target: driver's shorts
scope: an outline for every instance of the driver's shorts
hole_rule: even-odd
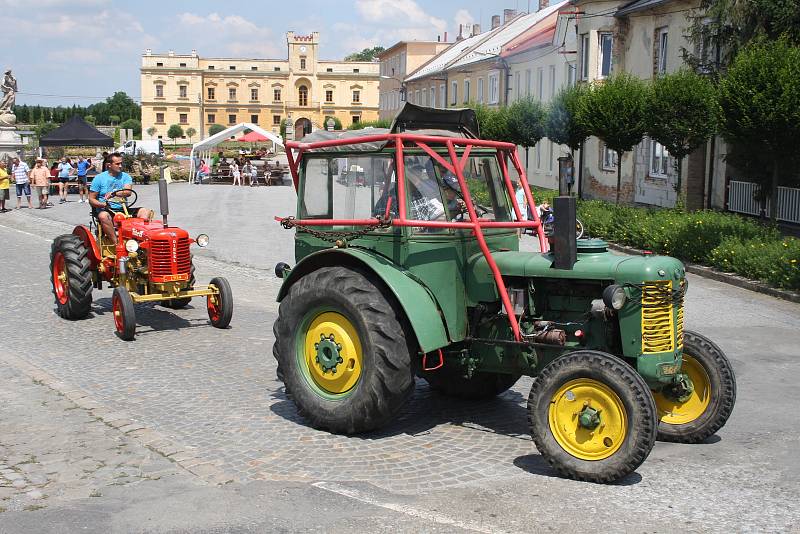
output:
[[[107,212],[113,218],[114,215],[118,213],[125,213],[121,207],[118,209],[111,208],[110,206],[106,206],[101,208],[92,207],[92,216],[99,219],[99,212]],[[133,212],[138,211],[139,208],[132,208],[134,209],[129,209],[129,213]]]

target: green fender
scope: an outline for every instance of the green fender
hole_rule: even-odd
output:
[[[404,311],[415,334],[422,352],[429,352],[450,344],[446,330],[440,313],[440,309],[429,291],[423,284],[412,278],[409,274],[381,256],[363,249],[351,248],[340,249],[328,249],[311,254],[302,259],[288,274],[283,283],[277,298],[279,302],[286,296],[290,287],[303,276],[322,267],[347,265],[356,267],[373,272],[379,277],[395,297]]]

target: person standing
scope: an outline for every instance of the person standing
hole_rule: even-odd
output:
[[[39,202],[38,209],[46,209],[48,206],[49,188],[50,186],[49,182],[50,176],[49,170],[42,158],[37,158],[34,168],[30,172],[30,180],[36,192]]]
[[[62,204],[67,202],[68,184],[70,176],[74,170],[68,158],[63,157],[58,167],[59,191],[61,205]]]
[[[81,156],[79,159],[77,166],[77,170],[79,193],[79,202],[82,203],[87,202],[88,190],[87,184],[88,182],[87,173],[93,166],[93,164],[89,158],[85,158]]]
[[[6,201],[9,200],[9,195],[10,181],[5,160],[0,160],[0,213],[4,213],[11,210],[6,209]]]
[[[232,185],[242,185],[241,182],[239,166],[236,159],[234,158],[230,166],[230,171],[233,178],[233,182]]]
[[[13,160],[12,172],[13,173],[16,186],[17,200],[16,210],[21,208],[21,198],[24,194],[27,198],[28,205],[27,207],[32,209],[31,192],[29,177],[30,169],[26,163],[22,161],[20,161],[18,157],[14,157]]]

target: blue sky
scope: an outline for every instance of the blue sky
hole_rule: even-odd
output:
[[[228,0],[224,1],[196,1],[28,0],[0,0],[0,9],[6,15],[0,55],[4,67],[12,68],[19,84],[18,104],[64,105],[87,105],[101,100],[121,89],[138,100],[140,58],[146,47],[164,53],[171,49],[180,54],[196,49],[201,56],[226,57],[281,58],[286,57],[285,34],[289,30],[302,34],[320,31],[321,59],[340,59],[351,52],[378,45],[387,47],[402,39],[435,39],[447,31],[452,42],[460,24],[480,23],[485,32],[494,13],[502,16],[503,8],[528,9],[528,0],[507,0],[503,3],[474,0],[417,1],[413,0],[304,0],[268,2]]]

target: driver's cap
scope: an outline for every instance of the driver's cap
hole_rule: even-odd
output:
[[[454,175],[450,174],[446,174],[443,178],[444,185],[457,192],[461,194],[461,188],[459,183],[457,179]]]

